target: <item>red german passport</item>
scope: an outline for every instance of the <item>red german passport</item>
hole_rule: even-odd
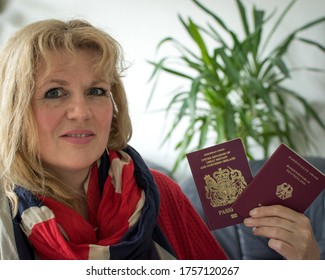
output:
[[[233,203],[244,190],[252,179],[252,175],[242,142],[239,138],[230,141],[187,154],[187,158],[198,192],[207,221],[208,225],[211,230],[228,226],[242,222],[243,220],[231,207]]]
[[[255,207],[279,204],[285,206],[302,213],[306,210],[311,203],[325,187],[325,175],[318,170],[291,149],[284,144],[280,145],[263,166],[245,190],[232,205],[233,209],[244,218],[249,216],[249,211]]]

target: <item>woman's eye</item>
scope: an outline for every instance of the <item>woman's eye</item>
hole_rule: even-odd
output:
[[[101,88],[90,88],[88,92],[88,95],[95,96],[105,96],[106,94],[106,90]]]
[[[63,90],[59,88],[55,88],[48,90],[45,94],[45,98],[52,99],[58,98],[62,96],[63,96]]]

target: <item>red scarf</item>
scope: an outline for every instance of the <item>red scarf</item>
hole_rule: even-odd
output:
[[[149,216],[153,210],[148,211],[146,196],[151,196],[149,189],[139,187],[136,181],[134,162],[126,152],[118,152],[109,151],[109,158],[110,164],[103,186],[99,188],[99,179],[104,168],[100,168],[96,162],[93,166],[85,186],[88,210],[88,221],[72,209],[48,197],[43,197],[39,199],[44,203],[38,207],[30,207],[31,202],[21,214],[21,225],[39,259],[110,259],[112,254],[117,254],[114,258],[125,257],[118,251],[118,245],[127,236],[131,234],[134,240],[139,239],[138,244],[134,244],[135,249],[144,247],[143,251],[155,250],[153,246],[147,246],[148,238],[143,236],[146,231],[146,223],[153,224],[150,236],[153,232],[156,222],[145,219],[145,223],[138,223],[144,210]],[[148,254],[155,257],[155,252]],[[110,247],[115,246],[114,251]],[[134,249],[134,252],[142,250]],[[132,254],[128,257],[132,258]]]

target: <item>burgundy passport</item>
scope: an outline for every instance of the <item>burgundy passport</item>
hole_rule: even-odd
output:
[[[207,221],[208,225],[211,230],[228,226],[242,222],[243,220],[231,207],[236,198],[242,193],[252,179],[252,175],[241,139],[238,138],[227,142],[187,154],[187,158],[199,195]]]
[[[302,213],[306,210],[311,203],[325,187],[325,175],[318,170],[292,150],[284,144],[280,145],[256,175],[253,180],[245,190],[232,205],[234,210],[244,218],[249,216],[249,211],[255,207],[279,204],[285,206]]]

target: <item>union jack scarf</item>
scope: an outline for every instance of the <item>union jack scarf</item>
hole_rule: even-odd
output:
[[[94,163],[85,185],[88,210],[88,221],[71,208],[48,197],[36,196],[22,187],[16,186],[15,191],[19,198],[19,206],[18,213],[14,219],[14,225],[15,239],[20,259],[140,259],[152,259],[175,258],[174,252],[157,223],[159,208],[159,193],[153,177],[140,155],[129,146],[122,151],[117,152],[113,151],[105,152],[98,163]]]

